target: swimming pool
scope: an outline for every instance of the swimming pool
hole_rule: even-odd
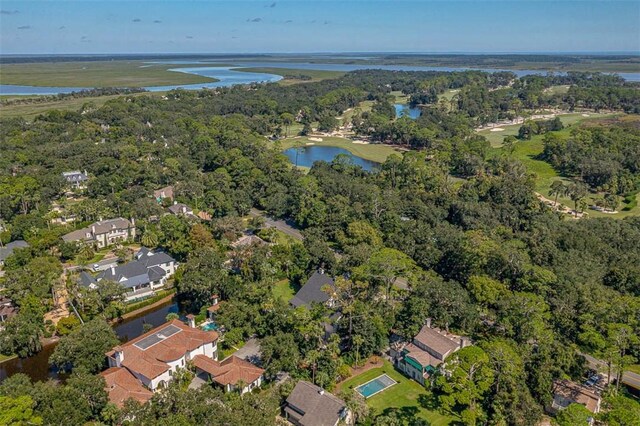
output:
[[[356,391],[361,394],[364,398],[368,398],[380,392],[381,392],[397,383],[397,382],[390,377],[386,374],[383,374],[355,388]]]
[[[216,323],[212,322],[211,322],[202,326],[201,329],[205,331],[215,331],[219,328]]]

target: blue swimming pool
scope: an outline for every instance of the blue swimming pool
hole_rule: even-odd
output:
[[[355,388],[356,391],[361,394],[364,398],[368,398],[392,386],[397,383],[397,382],[387,375],[383,374],[370,381],[363,384]]]
[[[205,331],[214,331],[218,330],[218,327],[216,323],[212,322],[211,322],[202,326],[201,329]]]

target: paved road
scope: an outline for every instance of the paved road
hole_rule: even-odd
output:
[[[292,221],[277,220],[270,218],[263,212],[257,209],[253,208],[250,211],[250,215],[254,217],[261,216],[265,219],[265,224],[267,227],[271,227],[275,228],[288,235],[294,238],[299,240],[303,240],[303,236],[301,232],[293,226]]]
[[[622,383],[635,389],[640,390],[640,374],[635,373],[627,371],[623,374]],[[581,353],[585,358],[590,367],[598,371],[606,373],[607,371],[607,363],[587,354]],[[615,375],[615,371],[612,370],[612,374]]]

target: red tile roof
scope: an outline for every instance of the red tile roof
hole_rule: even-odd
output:
[[[214,360],[203,355],[196,355],[193,360],[194,366],[210,374],[213,381],[221,385],[226,386],[227,384],[236,385],[241,381],[247,385],[252,383],[264,374],[264,370],[236,356],[231,356],[220,362]]]
[[[119,346],[124,353],[123,366],[132,371],[152,379],[169,370],[167,362],[176,360],[182,357],[187,353],[207,343],[215,342],[218,338],[218,334],[214,331],[205,331],[187,326],[182,321],[173,320]],[[181,330],[144,349],[140,348],[135,344],[148,337],[156,335],[169,325],[173,325]],[[106,354],[108,357],[115,358],[115,348]]]
[[[126,400],[131,399],[135,400],[141,403],[145,403],[153,396],[152,392],[145,388],[133,374],[125,368],[119,367],[112,367],[100,373],[101,376],[104,377],[106,384],[106,390],[109,396],[110,401],[119,407],[123,407]]]

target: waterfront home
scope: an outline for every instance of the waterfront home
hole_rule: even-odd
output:
[[[233,355],[220,362],[202,355],[197,355],[192,361],[197,377],[206,382],[210,381],[215,384],[223,388],[227,393],[236,390],[241,394],[247,393],[260,386],[264,379],[264,370],[243,359]]]
[[[122,398],[122,388],[127,392],[140,392],[140,385],[150,391],[154,392],[165,387],[173,378],[177,371],[184,368],[198,356],[216,360],[218,352],[217,348],[218,334],[214,331],[204,331],[197,328],[188,326],[178,320],[172,320],[134,339],[115,347],[106,354],[109,368],[102,374],[111,376],[111,385],[106,388],[111,401],[117,404]],[[135,387],[128,374],[120,371],[125,370],[137,380]]]
[[[10,298],[0,295],[0,323],[2,323],[17,315],[18,309]],[[0,329],[2,328],[0,325]]]
[[[141,248],[135,255],[135,260],[118,266],[113,265],[99,273],[95,278],[95,282],[91,281],[91,276],[85,273],[80,275],[80,284],[86,287],[93,288],[96,282],[103,280],[109,280],[122,284],[127,290],[126,299],[130,300],[154,294],[154,291],[165,286],[168,280],[175,272],[177,268],[177,262],[170,256],[164,252],[160,251],[153,251],[146,248]]]
[[[429,318],[426,324],[422,327],[419,333],[414,337],[413,341],[407,344],[399,351],[395,354],[396,364],[399,370],[409,377],[424,385],[426,380],[445,360],[449,355],[464,347],[469,345],[470,341],[466,338],[452,334],[438,328],[431,327],[431,321]]]
[[[66,242],[79,242],[93,245],[99,249],[118,243],[134,239],[136,234],[135,223],[134,218],[130,221],[123,218],[115,218],[96,222],[85,228],[73,231],[61,237]]]
[[[99,374],[104,378],[106,385],[106,389],[110,402],[114,404],[119,408],[123,408],[126,401],[130,399],[134,400],[142,404],[146,403],[154,395],[151,391],[144,387],[140,381],[126,368],[115,367],[111,367]]]
[[[62,172],[62,177],[66,182],[68,187],[74,189],[82,189],[86,188],[86,185],[89,179],[86,170],[83,172],[75,170],[77,171]]]
[[[12,255],[15,249],[25,248],[30,247],[28,243],[22,240],[17,240],[7,244],[0,248],[0,269],[4,266],[5,261],[8,257]]]
[[[327,290],[330,290],[334,288],[335,284],[334,280],[321,269],[313,274],[304,285],[289,302],[294,307],[304,306],[309,307],[314,303],[323,304],[329,307],[334,307],[333,298]]]
[[[298,382],[286,401],[284,409],[284,416],[288,421],[297,426],[334,426],[339,424],[353,424],[353,417],[345,402],[320,387],[308,382],[302,380]]]
[[[600,395],[588,388],[582,385],[566,379],[555,380],[553,384],[553,399],[550,406],[547,407],[547,411],[554,414],[566,408],[572,404],[581,404],[592,413],[596,414],[600,411],[601,401]]]

